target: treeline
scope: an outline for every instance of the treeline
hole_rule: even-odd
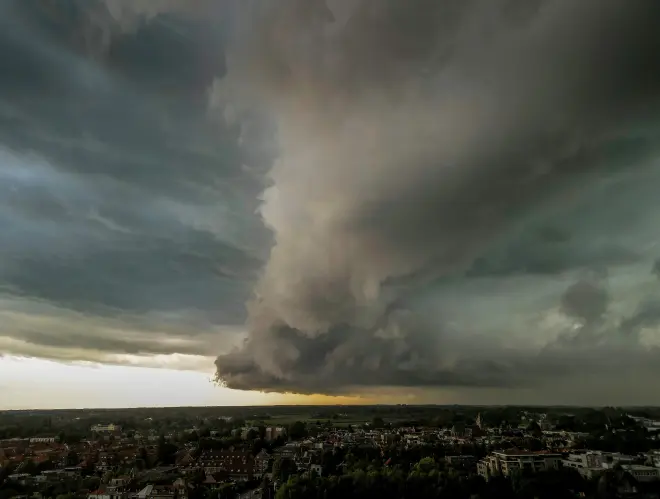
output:
[[[583,480],[575,470],[560,470],[544,472],[526,476],[517,476],[512,479],[496,478],[487,481],[473,473],[446,468],[431,458],[425,458],[413,465],[409,471],[400,466],[366,470],[360,469],[338,476],[319,477],[313,475],[292,477],[277,490],[275,499],[421,499],[429,498],[446,499],[562,499],[575,498],[579,493],[584,493],[586,497],[592,497],[594,491],[591,485]]]

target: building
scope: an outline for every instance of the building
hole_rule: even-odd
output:
[[[255,477],[260,478],[269,471],[269,465],[271,456],[267,453],[265,449],[262,449],[254,458],[254,473]]]
[[[29,442],[30,444],[43,443],[48,444],[52,444],[56,443],[57,439],[56,437],[33,437],[35,438],[30,438]]]
[[[253,434],[258,436],[259,434],[259,429],[260,428],[252,426],[254,427],[245,427],[241,429],[241,437],[244,441],[245,440],[249,439],[250,435]]]
[[[319,463],[311,463],[310,468],[310,472],[318,476],[322,476],[323,474],[323,466]]]
[[[265,438],[267,441],[271,441],[275,440],[280,437],[285,438],[286,436],[286,429],[283,427],[267,427],[265,431]]]
[[[646,482],[654,482],[660,480],[660,469],[653,467],[643,465],[630,464],[626,465],[621,465],[621,468],[632,475],[637,481],[641,483]]]
[[[273,453],[277,456],[282,458],[293,459],[298,455],[299,455],[301,451],[301,445],[295,442],[288,442],[285,446],[275,449]]]
[[[611,453],[607,452],[593,451],[601,455],[601,466],[607,468],[612,468],[618,465],[634,464],[640,459],[635,456],[618,453]]]
[[[562,456],[561,454],[542,451],[538,452],[524,451],[512,449],[510,450],[494,452],[477,463],[478,473],[486,479],[498,475],[509,477],[511,473],[519,470],[525,472],[533,472],[544,471],[552,469],[557,469],[561,466]]]
[[[187,499],[187,489],[179,485],[159,485],[149,484],[141,490],[135,495],[135,499]]]
[[[231,478],[239,480],[248,480],[253,478],[254,474],[255,460],[251,452],[228,450],[222,450],[220,451],[207,451],[203,452],[199,459],[199,463],[207,475],[224,474]]]
[[[562,465],[563,467],[576,469],[583,477],[590,479],[600,475],[607,469],[603,467],[603,454],[596,452],[586,452],[584,453],[575,453],[569,454],[567,458],[562,460]]]
[[[465,436],[466,430],[465,426],[464,424],[459,422],[459,423],[454,424],[450,431],[451,436],[455,438],[461,438]]]
[[[117,434],[121,433],[122,427],[114,424],[102,425],[98,424],[91,426],[90,431],[94,433],[105,434]]]

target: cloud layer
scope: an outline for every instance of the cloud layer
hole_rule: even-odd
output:
[[[119,10],[120,2],[82,2],[29,0],[2,3],[0,16],[3,27],[0,42],[3,78],[0,84],[0,337],[0,352],[39,355],[63,359],[106,360],[109,355],[187,354],[208,356],[222,352],[244,332],[245,306],[270,237],[254,215],[260,184],[242,170],[242,154],[234,133],[207,113],[208,88],[225,71],[220,36],[209,24],[196,29],[191,21],[176,21],[155,10],[159,2],[142,2],[147,12],[138,11],[139,1]],[[213,47],[213,54],[201,51],[206,43]],[[162,8],[168,11],[176,2],[164,2]]]
[[[216,356],[217,377],[233,388],[312,393],[344,393],[448,389],[515,395],[538,389],[555,401],[595,394],[592,401],[614,404],[622,396],[649,397],[642,380],[657,373],[660,313],[658,269],[657,122],[659,99],[660,4],[619,0],[386,0],[122,1],[15,0],[0,7],[0,135],[0,352],[72,360],[153,363],[164,356],[183,355],[187,367],[205,356]],[[640,390],[612,388],[623,379],[638,382]]]

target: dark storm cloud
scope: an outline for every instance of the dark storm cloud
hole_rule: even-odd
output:
[[[601,320],[607,309],[609,298],[607,291],[602,284],[593,280],[581,280],[570,286],[563,295],[561,301],[561,308],[564,313],[581,321],[586,325],[590,325],[596,323]]]
[[[509,347],[497,339],[469,345],[470,331],[455,331],[441,320],[429,325],[387,314],[390,301],[412,302],[419,290],[468,272],[468,278],[491,277],[505,281],[512,273],[554,275],[591,267],[627,267],[643,259],[644,248],[629,239],[603,236],[617,226],[629,235],[648,218],[639,202],[615,213],[624,190],[640,202],[652,187],[642,185],[656,154],[660,74],[658,61],[660,5],[650,2],[549,0],[544,2],[486,1],[334,1],[292,2],[253,2],[243,12],[244,29],[236,29],[225,80],[217,89],[227,106],[235,106],[233,99],[259,103],[277,125],[280,157],[269,173],[273,186],[265,191],[261,215],[274,233],[275,243],[249,308],[250,335],[241,349],[217,358],[218,376],[232,387],[278,390],[329,391],[345,386],[387,384],[402,386],[433,385],[510,384],[517,368],[537,369],[540,378],[574,361],[564,343],[547,351]],[[608,296],[599,286],[580,280],[554,302],[572,317],[595,324],[607,312]],[[563,220],[567,236],[551,237],[534,232],[571,204],[577,220]],[[610,346],[590,356],[595,371],[603,368],[617,347]],[[578,211],[583,200],[602,212],[595,218]],[[631,358],[648,355],[641,347],[629,349]],[[414,303],[407,307],[415,317]]]
[[[216,356],[217,375],[231,387],[272,391],[342,393],[389,388],[526,389],[575,393],[575,378],[588,372],[593,378],[582,390],[611,386],[613,379],[651,379],[658,374],[657,279],[648,272],[658,253],[658,139],[660,3],[617,0],[285,0],[281,1],[135,0],[16,0],[0,4],[0,325],[0,352],[68,360],[128,362],[126,354],[141,357],[172,353]]]
[[[114,2],[111,9],[103,1],[3,1],[0,11],[0,159],[0,297],[6,305],[0,312],[0,336],[43,347],[88,349],[120,353],[183,353],[203,355],[222,350],[208,335],[236,337],[236,328],[224,328],[244,324],[245,306],[269,237],[254,215],[260,184],[245,173],[237,133],[208,118],[207,105],[209,87],[225,70],[219,23],[209,23],[198,17],[175,18],[170,13],[176,2],[131,3],[118,11],[121,2]],[[16,343],[2,344],[9,353],[20,350]],[[206,338],[204,344],[183,342],[197,336]],[[70,322],[82,322],[90,329],[85,333]],[[41,317],[42,321],[26,323],[28,315]],[[149,314],[162,314],[158,320],[149,320]]]

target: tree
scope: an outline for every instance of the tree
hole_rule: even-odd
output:
[[[33,476],[39,474],[38,465],[31,460],[27,460],[23,465],[20,473],[24,473],[29,474]]]
[[[247,440],[251,441],[254,440],[259,437],[259,433],[257,429],[249,429],[247,433]]]
[[[435,460],[431,457],[426,457],[422,459],[415,465],[414,470],[418,472],[425,473],[429,473],[433,469],[434,469],[436,465]]]
[[[46,471],[54,469],[55,465],[52,460],[48,459],[50,460],[43,461],[37,464],[37,473],[35,474],[40,474],[44,471]]]
[[[272,498],[273,494],[273,488],[267,475],[264,475],[264,476],[260,485],[261,495],[262,499],[268,499]]]
[[[88,477],[83,480],[82,484],[83,488],[88,490],[91,491],[97,490],[100,486],[101,480],[97,477]]]
[[[178,449],[175,445],[165,441],[164,435],[160,435],[157,447],[157,461],[162,464],[169,465],[174,464],[175,458],[175,454]]]
[[[2,488],[4,489],[0,489],[0,499],[9,499],[17,495],[19,495],[18,491],[15,490],[10,488]]]
[[[141,447],[138,452],[138,459],[142,461],[144,465],[145,468],[148,468],[150,464],[148,455],[147,450],[143,447]]]
[[[539,425],[536,421],[532,421],[528,424],[527,429],[527,431],[536,437],[541,437],[543,434],[541,429]]]
[[[73,450],[68,453],[66,458],[66,462],[68,466],[75,466],[79,464],[80,463],[80,459],[78,455],[75,451],[74,452]]]
[[[297,467],[294,461],[290,459],[286,458],[276,458],[273,464],[272,473],[273,480],[278,481],[282,483],[286,482],[290,476],[297,472]]]
[[[385,424],[383,418],[376,416],[378,417],[374,417],[372,421],[372,427],[377,429],[382,428],[386,425]]]
[[[288,432],[290,439],[295,440],[304,439],[307,435],[307,431],[305,423],[297,421],[289,426]]]
[[[263,439],[258,438],[253,441],[251,450],[254,455],[258,454],[262,449],[266,447],[266,443]]]

